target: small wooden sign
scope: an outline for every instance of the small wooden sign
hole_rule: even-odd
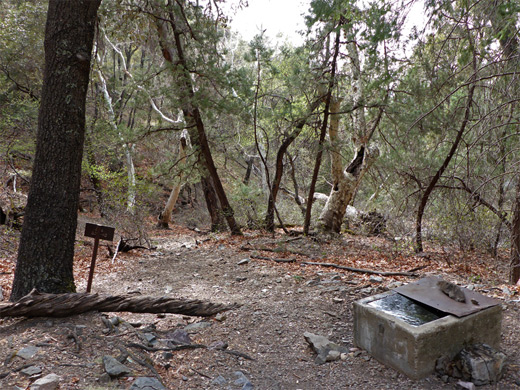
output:
[[[84,235],[88,237],[97,238],[104,240],[112,241],[114,237],[115,228],[111,227],[94,224],[86,223],[85,227],[85,231]]]
[[[114,236],[115,228],[111,227],[88,223],[86,223],[85,230],[85,236],[94,238],[95,239],[90,269],[86,292],[89,293],[91,289],[98,248],[100,239],[112,241]]]

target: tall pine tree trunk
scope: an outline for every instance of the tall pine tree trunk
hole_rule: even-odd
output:
[[[83,0],[69,1],[49,0],[45,37],[45,66],[38,125],[36,154],[20,243],[12,291],[10,299],[14,301],[27,294],[34,288],[42,292],[55,293],[74,292],[75,288],[73,273],[73,262],[83,149],[85,134],[85,103],[90,71],[91,55],[97,12],[101,0]]]

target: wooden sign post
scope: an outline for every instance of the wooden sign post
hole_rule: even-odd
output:
[[[100,239],[112,241],[114,236],[115,228],[111,227],[98,225],[89,223],[86,223],[84,235],[95,239],[90,269],[86,292],[90,294],[93,277],[98,248]]]

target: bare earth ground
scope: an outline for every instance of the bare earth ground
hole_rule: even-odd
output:
[[[47,318],[28,319],[10,318],[0,320],[0,389],[26,389],[36,379],[22,373],[23,368],[36,365],[42,369],[41,377],[53,372],[61,377],[59,389],[128,389],[137,376],[159,377],[168,389],[246,389],[247,382],[236,383],[242,373],[256,390],[287,389],[454,389],[455,380],[445,383],[435,375],[420,381],[413,381],[379,363],[363,352],[352,351],[345,359],[320,365],[314,364],[315,355],[303,337],[305,331],[322,335],[348,348],[353,348],[352,319],[352,301],[384,291],[396,281],[407,282],[418,279],[406,277],[383,277],[381,283],[365,274],[315,266],[302,266],[301,261],[333,262],[349,266],[387,271],[404,271],[425,265],[417,274],[421,276],[442,274],[446,279],[466,285],[472,281],[480,291],[502,299],[504,310],[502,348],[509,358],[509,364],[501,383],[479,389],[520,389],[519,296],[515,289],[506,290],[503,284],[507,278],[503,265],[494,266],[489,259],[467,258],[462,253],[453,259],[450,253],[432,250],[419,257],[405,251],[386,239],[345,236],[329,239],[275,237],[250,231],[243,238],[199,233],[175,226],[174,230],[152,232],[155,249],[120,254],[113,265],[105,249],[100,254],[92,291],[104,294],[136,294],[190,298],[228,303],[237,302],[241,307],[209,319],[210,326],[192,333],[191,342],[209,347],[176,351],[148,351],[134,344],[146,345],[146,334],[169,339],[173,330],[204,319],[171,314],[91,313],[61,319]],[[103,355],[127,356],[126,364],[132,371],[130,376],[107,382],[102,363]],[[88,256],[83,256],[76,268],[78,291],[85,291]],[[36,355],[25,360],[15,353],[27,346],[39,347]],[[295,263],[279,263],[251,258],[255,256],[296,259]],[[102,319],[119,316],[124,322],[110,330]],[[10,273],[1,278],[4,293],[8,293]],[[91,249],[89,242],[80,243],[80,252],[87,255]],[[227,353],[214,347],[227,342]]]

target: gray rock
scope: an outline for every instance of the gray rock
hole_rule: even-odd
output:
[[[393,289],[399,287],[403,285],[403,282],[398,281],[394,281],[390,283],[389,283],[387,287],[389,289]]]
[[[105,371],[111,376],[109,377],[116,378],[122,376],[127,375],[131,373],[131,369],[121,363],[113,357],[106,354],[103,358],[103,363]]]
[[[123,321],[120,317],[116,316],[113,317],[108,320],[112,323],[112,325],[116,326],[120,325]]]
[[[458,381],[456,385],[457,387],[455,388],[459,389],[472,390],[476,390],[476,387],[474,383],[470,382]]]
[[[154,333],[143,333],[142,336],[145,342],[146,341],[150,347],[157,343],[157,339]]]
[[[215,385],[223,385],[227,383],[227,381],[221,374],[213,379],[211,383]]]
[[[199,322],[190,324],[185,327],[184,328],[185,331],[189,333],[194,333],[206,328],[212,326],[212,323],[203,321]]]
[[[249,380],[244,374],[244,373],[240,371],[237,371],[234,373],[237,378],[234,382],[234,384],[238,385],[242,385],[242,386],[241,390],[250,390],[254,389],[252,384]]]
[[[317,364],[323,364],[326,362],[338,360],[341,358],[341,354],[347,353],[349,352],[347,348],[330,341],[326,337],[308,332],[304,332],[304,336],[306,340],[310,345],[317,355],[315,362]]]
[[[85,325],[76,325],[75,328],[76,334],[79,336],[83,335],[84,330],[88,327]]]
[[[217,350],[224,350],[228,348],[228,343],[223,341],[216,341],[212,343],[211,343],[208,348],[210,349]]]
[[[107,384],[111,382],[111,378],[110,375],[105,372],[97,379],[98,383],[103,384]]]
[[[379,283],[383,282],[383,278],[381,276],[377,276],[373,275],[371,277],[370,275],[369,281],[373,283]]]
[[[130,390],[166,390],[166,387],[157,379],[153,377],[139,377],[134,381],[129,389]]]
[[[305,286],[312,287],[319,285],[321,283],[321,279],[318,277],[305,282]]]
[[[166,337],[168,341],[172,344],[177,345],[188,345],[192,343],[191,339],[189,335],[185,329],[175,329],[174,331],[167,334]]]
[[[166,351],[162,354],[163,359],[168,360],[172,359],[174,356],[174,354],[172,352]]]
[[[40,374],[42,373],[42,368],[38,366],[32,366],[22,369],[20,372],[25,375],[30,376]]]
[[[224,313],[219,313],[215,316],[215,320],[220,322],[224,321],[227,317],[228,316]]]
[[[49,374],[44,377],[37,380],[30,386],[30,390],[55,390],[58,388],[59,384],[60,377],[57,375],[52,373],[50,374]]]
[[[470,381],[478,386],[485,385],[498,382],[502,376],[506,360],[506,355],[485,344],[475,344],[462,350],[454,359],[454,364],[460,371],[462,375],[462,379],[466,381]]]
[[[31,358],[35,356],[39,351],[40,349],[37,347],[33,346],[29,346],[21,349],[16,353],[16,356],[26,360]]]

